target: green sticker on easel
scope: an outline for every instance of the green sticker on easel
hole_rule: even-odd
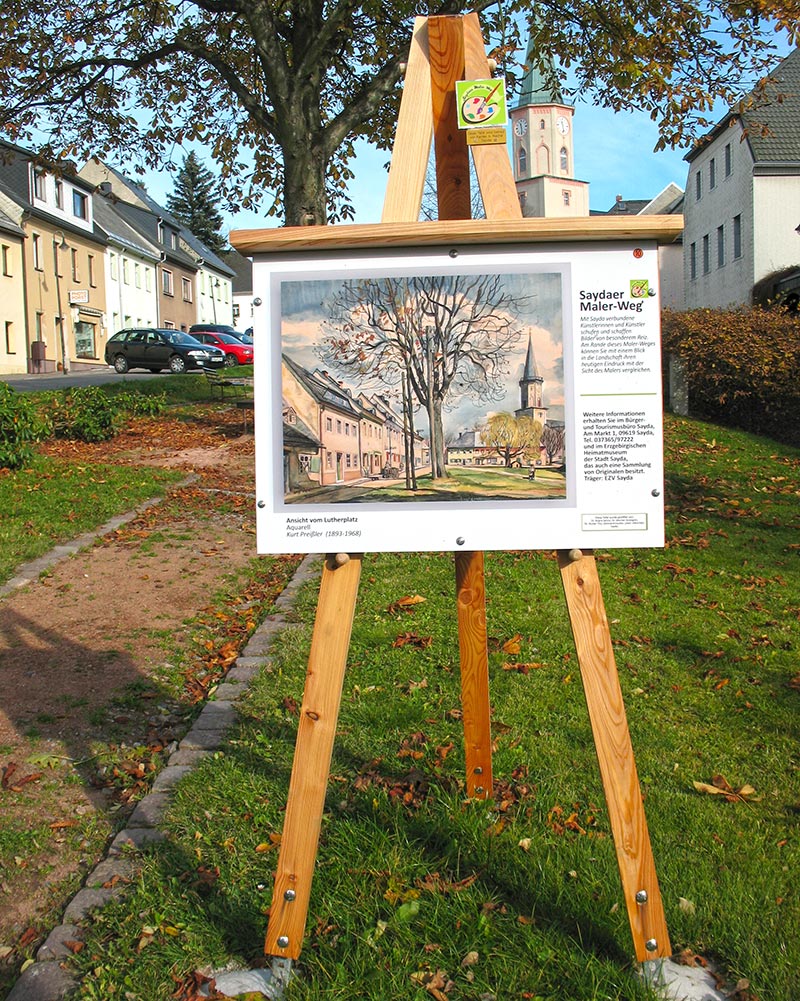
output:
[[[508,119],[504,78],[455,82],[458,125],[460,129],[506,126]]]

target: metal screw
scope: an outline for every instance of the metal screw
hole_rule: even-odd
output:
[[[289,944],[289,937],[285,935],[280,935],[277,940],[277,945],[281,948],[287,948]]]
[[[660,495],[660,490],[656,489],[651,490],[651,495],[654,497],[659,497]]]
[[[259,500],[257,503],[257,507],[261,509],[265,508],[267,503],[263,500]]]
[[[296,891],[292,889],[287,889],[284,893],[284,899],[289,902],[296,900]]]
[[[458,253],[459,253],[457,249],[454,248],[449,251],[449,256],[454,259],[458,257]]]
[[[657,941],[652,938],[645,941],[645,947],[648,952],[655,952],[658,947]]]
[[[482,775],[483,771],[482,767],[478,766],[474,768],[474,774],[477,775]]]
[[[462,537],[457,537],[456,542],[456,544],[460,546],[464,545],[465,541],[466,540]]]
[[[475,789],[476,794],[482,794],[484,791],[484,787],[482,786],[476,786]]]
[[[636,893],[635,898],[636,902],[641,905],[646,903],[648,899],[648,895],[646,890],[642,889]]]

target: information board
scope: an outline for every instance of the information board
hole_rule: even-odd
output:
[[[662,414],[657,247],[655,241],[609,242],[344,251],[336,250],[254,255],[253,294],[264,302],[255,317],[255,387],[257,546],[262,553],[496,550],[663,546]]]

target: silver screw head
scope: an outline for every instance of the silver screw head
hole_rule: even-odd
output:
[[[296,900],[296,891],[292,889],[287,889],[284,893],[284,899],[290,902]]]
[[[638,904],[645,904],[648,899],[648,895],[646,890],[642,889],[637,892],[635,896],[635,899]]]
[[[645,947],[648,952],[655,952],[658,947],[657,941],[652,938],[645,941]]]
[[[460,546],[464,545],[465,541],[464,537],[463,537],[458,536],[456,540],[456,544]]]
[[[288,947],[289,943],[289,937],[285,935],[280,935],[277,940],[277,943],[280,948],[284,948]]]

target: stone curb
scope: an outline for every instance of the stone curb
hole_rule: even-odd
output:
[[[240,717],[234,703],[247,691],[248,685],[260,670],[272,670],[268,652],[276,634],[288,623],[284,612],[291,608],[301,586],[321,571],[321,556],[309,555],[302,562],[275,604],[282,612],[268,616],[258,627],[239,657],[204,707],[200,715],[158,775],[149,794],[138,803],[125,828],[116,835],[108,850],[106,859],[100,862],[65,909],[61,924],[53,929],[37,952],[35,961],[25,969],[8,995],[5,1001],[64,1001],[79,985],[73,974],[61,965],[82,940],[79,923],[110,901],[123,895],[138,871],[132,855],[139,849],[162,840],[166,836],[157,828],[170,804],[172,794],[179,781],[199,762],[224,746],[226,735]],[[120,526],[157,501],[153,501],[124,516],[115,519],[71,544],[22,567],[13,581],[0,591],[0,597],[36,579],[42,571],[59,560],[93,544],[96,539]]]

